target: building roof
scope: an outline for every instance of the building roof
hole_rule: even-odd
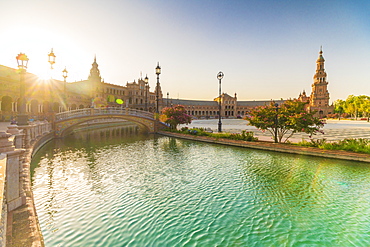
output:
[[[217,106],[217,102],[215,101],[210,101],[194,100],[176,99],[168,99],[168,101],[170,104],[179,105],[184,105],[184,106],[188,105],[192,105],[209,106]],[[167,103],[167,99],[165,98],[163,98],[164,102]]]
[[[263,106],[270,103],[272,101],[279,104],[279,105],[285,102],[284,101],[284,100],[255,100],[251,101],[237,101],[238,106],[245,106],[252,107],[259,106]]]
[[[195,100],[175,99],[168,99],[169,104],[180,105],[185,105],[183,106],[189,105],[208,106],[217,106],[219,102],[215,101],[209,101]],[[237,101],[237,105],[240,106],[247,106],[249,107],[262,106],[270,103],[272,100],[254,100],[252,101]],[[273,100],[275,103],[281,104],[285,101],[283,100]],[[163,97],[163,100],[165,104],[167,103],[167,99]]]

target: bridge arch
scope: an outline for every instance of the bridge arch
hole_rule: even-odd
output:
[[[70,132],[74,128],[82,124],[93,120],[114,119],[120,119],[135,123],[149,132],[154,133],[158,129],[166,127],[164,123],[159,122],[154,119],[153,113],[127,108],[106,108],[102,109],[89,108],[81,109],[59,113],[55,115],[55,137],[61,137]]]
[[[130,121],[127,117],[121,116],[95,116],[97,117],[93,117],[80,119],[82,121],[75,122],[74,124],[67,126],[64,128],[60,129],[61,131],[60,130],[58,137],[62,137],[69,134],[72,130],[80,126],[83,126],[83,124],[91,122],[93,120],[102,120],[104,121],[93,123],[90,124],[92,125],[101,125],[111,123],[109,124],[117,123],[121,123],[118,121],[113,121],[116,120],[125,120],[125,122],[128,122],[133,123],[137,125],[141,128],[148,132],[151,132],[149,127],[141,122],[134,119],[130,119]],[[108,122],[103,120],[114,120],[109,122]]]

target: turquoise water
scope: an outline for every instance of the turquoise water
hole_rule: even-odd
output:
[[[40,150],[34,158],[33,188],[36,207],[46,246],[370,246],[370,166],[357,163],[221,146],[164,137],[138,135],[134,134],[125,136],[119,135],[105,137],[101,135],[75,136],[49,143]]]

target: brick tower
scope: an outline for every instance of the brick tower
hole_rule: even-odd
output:
[[[314,81],[312,85],[312,92],[310,96],[308,109],[312,111],[317,110],[316,116],[321,117],[325,117],[333,112],[333,106],[329,106],[329,98],[330,100],[329,93],[327,87],[328,83],[327,79],[327,75],[324,68],[325,59],[323,57],[323,52],[321,47],[319,54],[319,56],[316,62],[317,66],[315,75],[313,76]]]

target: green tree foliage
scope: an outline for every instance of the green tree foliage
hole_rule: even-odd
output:
[[[353,117],[351,118],[357,119],[358,117],[365,118],[369,121],[370,113],[370,97],[365,95],[353,96],[355,95],[349,95],[345,101],[343,100],[336,100],[334,103],[334,113],[335,111],[337,117],[339,118],[347,115]]]
[[[162,115],[160,116],[160,120],[165,123],[169,124],[171,129],[176,129],[179,124],[187,124],[191,123],[191,118],[187,113],[183,105],[176,105],[178,106],[170,107],[166,107],[162,109]]]
[[[334,112],[339,119],[342,117],[345,112],[345,101],[339,99],[334,102]]]
[[[254,126],[263,131],[269,131],[272,135],[274,139],[281,143],[285,137],[284,143],[295,133],[302,132],[312,135],[322,131],[319,129],[325,125],[319,118],[313,116],[315,112],[307,112],[305,109],[305,102],[301,102],[296,100],[287,100],[276,109],[274,102],[272,102],[268,105],[254,108],[250,111],[248,116],[245,119],[249,121],[249,125]]]

